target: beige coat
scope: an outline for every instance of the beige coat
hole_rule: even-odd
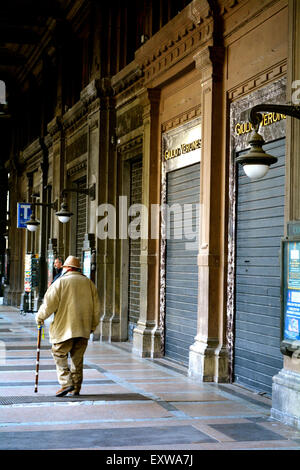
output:
[[[77,337],[89,338],[91,331],[95,330],[100,320],[100,305],[98,293],[95,285],[91,280],[84,276],[79,272],[72,271],[67,273],[54,282],[48,289],[44,297],[43,303],[40,307],[36,315],[36,323],[44,321],[54,313],[54,318],[49,328],[50,340],[52,344],[58,343]]]

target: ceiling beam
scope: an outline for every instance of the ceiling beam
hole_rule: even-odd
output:
[[[22,14],[22,16],[3,14],[1,12],[0,19],[0,26],[1,28],[10,27],[24,27],[24,28],[28,27],[32,28],[33,27],[40,27],[45,25],[45,19],[27,13]]]
[[[2,48],[0,48],[0,66],[14,66],[23,65],[26,61],[25,57],[22,55],[18,53],[10,52],[6,49]]]
[[[38,17],[49,18],[49,17],[56,18],[62,18],[63,14],[62,10],[58,7],[54,0],[48,1],[47,0],[29,1],[23,0],[19,1],[15,0],[11,0],[8,2],[2,2],[1,7],[1,20],[7,19],[9,23],[14,24],[15,19],[16,17],[24,19],[24,25],[27,22],[35,22]]]
[[[39,42],[40,36],[35,32],[31,30],[27,30],[23,28],[11,27],[0,27],[0,43],[21,44],[35,44]]]

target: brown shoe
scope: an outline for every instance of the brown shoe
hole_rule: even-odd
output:
[[[62,397],[66,395],[68,393],[74,390],[74,386],[67,386],[69,387],[65,387],[61,388],[57,393],[56,391],[56,396],[58,397]]]

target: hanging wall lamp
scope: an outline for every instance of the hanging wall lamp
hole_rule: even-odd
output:
[[[87,189],[67,188],[63,189],[61,193],[62,199],[63,199],[61,205],[59,212],[58,210],[58,203],[57,199],[54,203],[37,203],[35,202],[31,204],[32,208],[32,213],[29,220],[26,224],[27,229],[32,232],[36,231],[40,224],[39,220],[36,220],[35,211],[35,207],[38,206],[49,207],[57,211],[55,214],[58,218],[61,223],[68,223],[70,219],[73,215],[73,213],[69,211],[67,203],[66,194],[68,192],[73,192],[87,195],[91,200],[95,200],[96,190],[96,185],[95,183]]]
[[[236,158],[236,162],[242,164],[245,174],[252,180],[261,179],[268,171],[270,165],[277,162],[277,158],[265,152],[262,147],[265,142],[263,138],[257,131],[258,129],[253,132],[248,141],[251,148],[249,152]]]
[[[63,201],[61,204],[60,210],[55,214],[58,218],[58,220],[62,223],[67,223],[73,215],[73,213],[68,210],[67,201],[66,203],[66,199],[64,196]]]
[[[35,208],[36,206],[49,207],[55,210],[57,210],[57,199],[55,202],[51,203],[35,203],[37,202],[31,203],[32,208],[32,212],[30,218],[30,219],[26,224],[27,229],[32,232],[36,232],[40,224],[40,223],[35,217]]]
[[[70,188],[66,188],[62,190],[61,195],[63,199],[60,209],[56,214],[56,215],[61,223],[68,223],[70,219],[73,215],[73,213],[69,211],[67,203],[66,194],[68,192],[73,192],[87,195],[92,201],[95,200],[96,192],[96,185],[95,183],[88,188],[84,189]]]
[[[277,157],[267,154],[262,147],[265,142],[262,136],[258,132],[259,127],[262,120],[262,116],[259,111],[273,112],[287,115],[295,118],[300,119],[300,106],[270,104],[266,104],[260,104],[253,107],[250,112],[249,121],[253,124],[254,131],[250,137],[248,142],[251,148],[249,152],[236,158],[236,162],[242,165],[245,173],[251,180],[256,180],[265,176],[269,169],[269,166],[277,162]]]

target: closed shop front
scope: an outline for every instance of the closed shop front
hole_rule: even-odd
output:
[[[196,206],[199,202],[200,194],[200,163],[167,173],[167,203],[169,207],[179,207],[179,217],[172,210],[170,214],[169,237],[166,243],[166,306],[165,329],[165,355],[188,366],[189,356],[189,347],[193,343],[197,330],[198,282],[198,273],[197,258],[198,250],[196,244],[191,248],[190,237],[197,229]],[[184,220],[186,230],[182,230]],[[183,207],[190,206],[185,212]]]
[[[250,179],[245,173],[242,166],[235,161],[237,157],[249,152],[250,147],[249,142],[253,134],[249,119],[250,109],[261,103],[286,103],[286,78],[283,76],[277,80],[244,96],[230,105],[231,139],[231,159],[229,179],[229,192],[228,271],[227,294],[227,342],[230,353],[230,381],[270,397],[272,393],[273,378],[283,366],[283,358],[280,350],[281,336],[281,271],[280,260],[281,240],[284,235],[285,214],[286,142],[286,116],[278,113],[263,111],[258,132],[264,140],[263,151],[277,158],[277,162],[271,165],[264,177],[257,179]]]
[[[278,158],[277,164],[273,165],[265,177],[256,181],[252,181],[245,175],[241,165],[238,169],[237,198],[236,260],[235,301],[234,381],[268,395],[272,393],[272,378],[282,367],[282,356],[280,348],[280,241],[284,234],[285,154],[285,139],[280,139],[264,145],[264,150]]]
[[[77,197],[76,230],[76,256],[81,260],[82,251],[84,238],[86,232],[87,216],[87,197],[85,194],[77,193]],[[86,178],[85,176],[75,181],[76,187],[78,190],[86,189]]]
[[[140,262],[141,244],[140,237],[136,238],[129,236],[129,271],[128,294],[128,338],[131,342],[133,335],[133,330],[139,318],[140,312]],[[142,203],[142,156],[130,162],[130,206]],[[140,227],[135,227],[138,232]],[[131,218],[136,220],[136,216]]]
[[[198,266],[197,261],[198,247],[200,185],[200,158],[201,136],[200,120],[195,121],[163,135],[163,194],[162,199],[166,208],[162,219],[164,243],[162,249],[163,256],[164,286],[164,356],[188,367],[189,361],[189,348],[194,342],[197,331],[198,297]]]

